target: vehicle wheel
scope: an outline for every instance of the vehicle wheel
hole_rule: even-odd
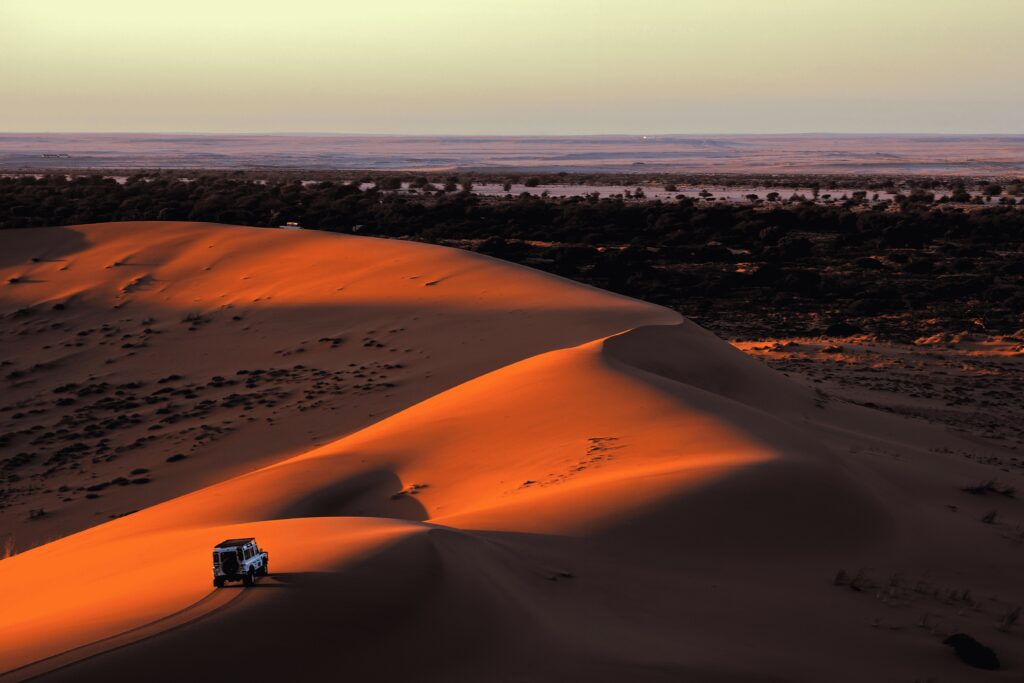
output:
[[[243,582],[245,586],[252,586],[255,582],[255,574],[253,570],[249,568],[249,571],[245,574],[243,578]]]
[[[222,588],[224,585],[224,579],[220,577],[218,577],[213,579],[213,585],[217,588]]]

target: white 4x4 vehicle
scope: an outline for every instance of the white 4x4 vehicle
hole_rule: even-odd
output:
[[[269,574],[269,554],[258,547],[254,538],[246,538],[225,540],[215,546],[213,553],[213,582],[215,587],[220,588],[228,581],[241,581],[247,586],[253,585],[256,581],[258,576],[265,576]]]

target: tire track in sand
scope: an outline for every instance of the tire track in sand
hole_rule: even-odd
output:
[[[1,683],[21,683],[119,649],[144,641],[197,622],[235,605],[252,592],[252,588],[222,589],[213,590],[195,602],[175,612],[134,628],[70,649],[0,673]],[[267,577],[263,581],[272,581],[274,577]]]

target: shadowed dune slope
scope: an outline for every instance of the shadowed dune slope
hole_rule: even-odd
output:
[[[991,476],[991,467],[957,453],[979,447],[937,427],[846,404],[803,388],[675,314],[501,263],[436,248],[333,236],[265,231],[286,251],[308,240],[326,252],[333,242],[365,251],[365,272],[448,272],[446,305],[467,315],[446,320],[443,340],[457,339],[474,316],[506,311],[519,329],[503,328],[434,364],[430,393],[302,452],[279,451],[277,461],[1,561],[0,585],[13,590],[0,613],[0,665],[9,680],[181,680],[251,657],[256,680],[523,680],[654,681],[977,680],[940,642],[944,633],[965,629],[997,649],[1010,676],[1021,671],[1019,632],[994,626],[1021,599],[1019,553],[1010,536],[1021,509],[1017,500],[979,501],[958,491],[962,483]],[[272,576],[251,589],[225,588],[210,596],[209,551],[220,538],[254,534],[271,553]],[[401,309],[407,330],[438,302],[401,283],[389,297],[378,285],[361,293],[379,320]],[[82,228],[94,243],[128,239],[122,227]],[[227,227],[174,225],[173,230],[234,238]],[[993,504],[1007,522],[982,525],[979,514]],[[328,312],[321,284],[306,295]]]

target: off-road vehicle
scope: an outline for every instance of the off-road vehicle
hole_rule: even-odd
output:
[[[215,587],[220,588],[228,581],[242,581],[246,587],[254,584],[259,576],[267,576],[269,572],[269,554],[258,547],[254,538],[250,538],[230,539],[223,541],[215,546],[213,553],[213,582]]]

